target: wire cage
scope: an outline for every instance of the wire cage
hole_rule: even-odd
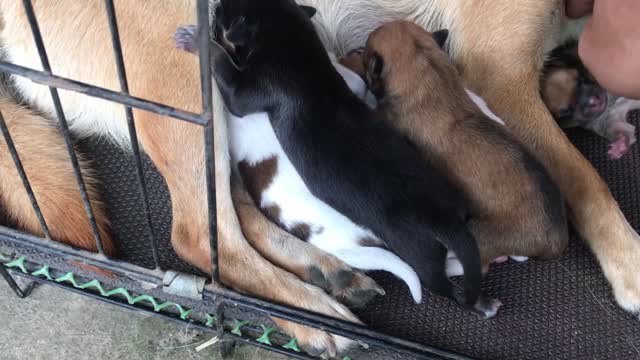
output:
[[[0,274],[20,298],[28,296],[35,283],[52,285],[127,309],[180,322],[198,329],[300,359],[317,358],[301,351],[295,340],[276,332],[274,328],[254,324],[265,322],[265,315],[274,316],[350,338],[380,349],[377,356],[392,358],[467,359],[466,356],[382,334],[365,327],[282,305],[275,304],[231,291],[219,285],[216,228],[215,170],[213,143],[212,81],[209,63],[209,0],[197,0],[197,6],[202,112],[197,114],[130,95],[113,0],[104,0],[121,91],[114,91],[55,75],[52,71],[31,0],[23,0],[23,5],[44,71],[39,71],[0,60],[0,71],[26,78],[36,83],[48,86],[58,122],[64,138],[87,215],[90,222],[98,254],[72,248],[63,244],[51,241],[49,230],[4,118],[0,112],[0,129],[39,222],[44,238],[40,238],[5,227],[0,227],[0,258],[4,264],[0,269]],[[144,174],[143,156],[139,147],[132,107],[202,126],[204,131],[208,210],[213,281],[196,300],[162,292],[163,283],[167,270],[162,268],[156,237],[153,230],[148,189]],[[118,103],[124,106],[132,148],[136,179],[143,212],[149,229],[147,251],[152,254],[155,269],[151,270],[105,256],[103,245],[75,150],[73,141],[57,89],[68,90]],[[107,271],[116,276],[96,279],[96,274],[83,271],[86,266]],[[32,282],[22,289],[16,282],[14,276],[24,277]]]
[[[471,359],[470,354],[482,358],[531,359],[638,358],[640,345],[637,322],[616,307],[608,285],[595,260],[574,234],[563,259],[520,266],[502,265],[485,279],[484,288],[507,299],[506,311],[490,323],[472,319],[444,300],[430,299],[428,305],[417,306],[399,295],[389,276],[374,277],[388,290],[384,301],[375,301],[371,309],[355,312],[369,327],[334,319],[326,316],[244,295],[225,288],[218,279],[212,86],[208,42],[210,0],[197,0],[197,12],[202,111],[194,113],[130,95],[113,0],[104,1],[120,89],[115,91],[55,75],[52,71],[31,0],[21,0],[44,71],[40,71],[0,60],[0,73],[22,77],[49,88],[56,119],[66,144],[73,170],[95,241],[98,253],[80,250],[51,240],[51,235],[5,120],[0,112],[0,130],[40,225],[43,238],[0,226],[0,273],[18,297],[27,297],[36,282],[54,286],[134,311],[180,323],[231,340],[246,343],[300,359],[318,358],[301,350],[296,341],[274,329],[268,315],[291,321],[355,340],[368,346],[354,350],[344,358],[363,359]],[[133,109],[146,111],[203,127],[209,230],[213,266],[207,284],[194,291],[174,291],[167,279],[181,275],[192,276],[204,285],[203,274],[187,266],[167,264],[164,235],[157,225],[158,207],[168,208],[171,204],[156,201],[160,175],[149,176],[150,161],[139,148]],[[145,255],[144,261],[106,257],[75,148],[57,89],[75,92],[123,105],[132,151],[128,154],[127,181],[133,190],[124,196],[137,196],[139,205],[136,224],[119,230],[115,221],[112,230],[136,239],[136,245]],[[579,131],[571,131],[568,136],[598,170],[610,186],[629,222],[638,229],[640,225],[640,198],[637,175],[640,157],[637,152],[614,164],[605,157],[607,144]],[[30,285],[22,287],[16,283],[14,276],[26,278]],[[634,124],[640,123],[640,112],[631,116]]]

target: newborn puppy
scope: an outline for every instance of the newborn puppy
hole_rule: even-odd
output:
[[[360,62],[354,60],[355,53],[343,64],[355,64],[355,70],[360,68],[378,101],[378,111],[384,113],[387,124],[403,134],[419,148],[425,158],[431,159],[463,189],[471,201],[468,224],[479,245],[484,271],[494,259],[503,259],[507,256],[552,258],[560,255],[568,243],[568,227],[561,194],[544,169],[506,129],[499,118],[489,110],[486,103],[476,95],[464,88],[461,78],[441,48],[449,33],[445,30],[431,34],[412,22],[398,21],[381,26],[370,35]],[[462,270],[449,269],[449,275],[458,275]]]
[[[244,65],[236,67],[218,46],[212,59],[213,72],[229,111],[239,117],[265,112],[285,153],[313,195],[359,225],[372,231],[417,272],[423,285],[486,317],[494,316],[501,303],[480,296],[481,270],[477,244],[467,228],[468,205],[464,195],[433,167],[406,138],[394,130],[351,91],[332,63],[309,18],[316,10],[299,6],[292,0],[263,0],[259,1],[223,0],[216,10],[215,31],[217,43],[232,43],[237,54],[247,54],[246,58],[235,55]],[[464,290],[457,287],[446,277],[445,264],[448,249],[456,253],[464,269]]]
[[[282,148],[273,130],[267,113],[256,113],[242,118],[231,115],[229,118],[230,150],[232,161],[254,201],[268,218],[294,235],[337,257],[353,267],[363,270],[382,270],[390,272],[406,282],[416,303],[420,303],[422,299],[422,291],[419,279],[414,270],[396,255],[385,249],[382,241],[368,229],[359,226],[314,196],[303,181]],[[195,25],[178,28],[175,37],[177,47],[193,53],[197,51],[198,38]],[[330,54],[334,64],[344,78],[349,88],[364,99],[368,93],[365,85],[358,75],[338,63],[334,56]],[[352,306],[363,305],[377,294],[384,295],[384,291],[375,283],[370,290],[364,290],[350,296],[343,294],[332,292],[338,299]]]
[[[614,96],[600,86],[579,59],[577,43],[571,42],[555,49],[551,55],[542,78],[541,90],[542,98],[558,123],[562,128],[579,127],[587,129],[611,141],[608,153],[610,159],[618,159],[628,152],[631,146],[636,142],[635,127],[627,122],[627,117],[630,110],[640,108],[640,101]]]

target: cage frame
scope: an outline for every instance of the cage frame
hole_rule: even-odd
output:
[[[51,240],[48,227],[12,139],[10,132],[0,110],[0,129],[31,203],[44,237],[38,237],[6,227],[0,226],[0,244],[7,244],[12,248],[67,260],[74,260],[90,266],[106,270],[136,283],[162,285],[163,273],[158,253],[158,244],[151,225],[152,215],[149,209],[149,199],[143,172],[142,153],[139,147],[133,112],[134,108],[198,125],[204,129],[205,162],[206,171],[208,214],[212,263],[212,283],[205,287],[203,297],[215,303],[215,326],[210,327],[193,323],[187,324],[203,331],[215,333],[219,336],[263,348],[298,359],[316,359],[316,357],[297,351],[267,344],[231,332],[225,326],[224,307],[229,306],[291,321],[395,352],[422,359],[472,359],[468,356],[436,347],[421,344],[378,332],[363,326],[308,311],[274,303],[226,289],[219,280],[216,229],[215,167],[212,95],[212,79],[210,66],[209,31],[209,0],[197,0],[197,22],[199,38],[199,55],[202,102],[202,112],[198,114],[130,95],[113,0],[104,0],[120,87],[120,91],[115,91],[55,75],[51,68],[31,0],[22,0],[43,70],[36,70],[0,60],[0,72],[26,78],[37,84],[48,86],[58,122],[70,157],[75,177],[92,230],[98,253],[81,250]],[[137,187],[142,200],[142,210],[149,228],[148,241],[155,265],[153,270],[106,257],[78,161],[65,115],[57,89],[72,91],[123,105],[132,147],[132,155],[136,170]],[[36,283],[54,286],[136,312],[184,323],[182,319],[144,307],[105,297],[90,291],[38,276],[27,271],[8,267],[0,262],[0,274],[17,296],[23,298],[28,296]],[[31,282],[22,289],[15,280],[16,275]]]

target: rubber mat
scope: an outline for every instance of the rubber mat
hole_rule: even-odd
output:
[[[616,307],[610,289],[595,260],[575,234],[562,259],[550,261],[531,261],[521,264],[512,262],[492,267],[484,282],[484,290],[487,295],[498,298],[505,304],[498,316],[489,320],[482,320],[461,310],[449,301],[434,295],[427,295],[425,302],[418,306],[414,304],[403,284],[386,274],[373,274],[388,294],[376,299],[365,308],[356,312],[365,323],[383,332],[417,342],[441,347],[485,359],[640,359],[640,322]],[[89,154],[101,180],[112,223],[112,231],[117,241],[122,259],[141,266],[153,268],[153,261],[149,247],[150,231],[142,212],[132,158],[106,142],[88,140],[81,142],[81,148]],[[620,161],[607,160],[607,141],[577,128],[568,132],[569,137],[593,164],[607,182],[631,224],[640,231],[640,147],[636,146]],[[195,270],[177,258],[170,245],[171,205],[166,185],[149,160],[145,158],[145,171],[150,197],[150,205],[153,216],[153,231],[159,243],[162,267],[189,272]],[[640,126],[640,113],[635,113],[632,120],[636,126]]]

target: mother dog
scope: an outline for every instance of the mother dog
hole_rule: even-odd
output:
[[[547,168],[567,199],[574,224],[592,249],[612,287],[618,304],[627,311],[640,314],[640,238],[627,222],[602,179],[561,132],[538,95],[539,74],[547,53],[558,43],[565,30],[564,3],[559,0],[303,0],[304,4],[317,7],[316,25],[327,46],[339,54],[363,45],[368,33],[383,22],[403,18],[413,20],[428,29],[448,28],[451,33],[448,49],[470,89],[484,97],[494,111]],[[243,195],[241,188],[231,186],[226,126],[221,104],[216,98],[215,145],[217,172],[216,186],[221,279],[237,290],[348,320],[358,321],[347,309],[320,290],[297,279],[313,280],[311,268],[320,269],[328,288],[357,287],[366,282],[356,274],[348,285],[331,281],[337,273],[350,270],[346,265],[296,240],[266,220]],[[199,81],[195,58],[174,49],[171,37],[177,26],[194,23],[194,0],[118,1],[116,7],[132,95],[199,112]],[[205,193],[202,129],[139,111],[135,113],[142,146],[166,179],[172,197],[173,211],[172,244],[181,257],[203,269],[210,269]],[[55,74],[113,89],[119,89],[103,1],[33,1]],[[14,135],[20,153],[43,153],[24,161],[27,172],[37,173],[45,163],[56,162],[60,170],[32,179],[36,195],[62,199],[41,205],[56,239],[91,248],[89,229],[67,233],[61,229],[76,228],[85,220],[84,209],[70,189],[59,189],[56,184],[73,183],[71,168],[66,164],[63,147],[50,145],[61,140],[44,118],[4,99],[0,108],[15,133],[28,131],[19,125],[25,117],[31,119],[29,134]],[[129,146],[122,106],[62,91],[62,101],[76,134],[98,134],[109,137],[123,147]],[[41,68],[21,4],[15,0],[0,0],[3,53],[11,62],[37,69]],[[15,171],[7,169],[0,181],[0,200],[5,211],[27,231],[39,232]],[[332,354],[351,345],[344,339],[289,323],[278,322],[286,330],[297,336],[301,343]],[[17,87],[29,103],[51,114],[53,109],[46,88],[15,78]],[[6,146],[0,147],[0,166],[7,163]],[[107,219],[99,218],[102,229]]]

